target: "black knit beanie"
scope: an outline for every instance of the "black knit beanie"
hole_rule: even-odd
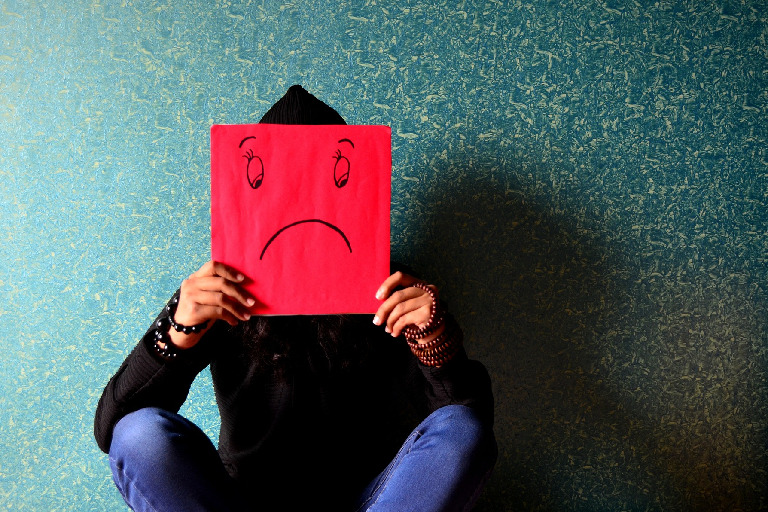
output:
[[[259,123],[270,124],[330,125],[335,124],[347,125],[345,120],[332,108],[312,95],[299,85],[292,85],[284,96],[273,105],[261,119]]]

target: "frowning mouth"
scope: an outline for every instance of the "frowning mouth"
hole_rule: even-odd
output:
[[[302,224],[309,223],[318,223],[324,225],[338,233],[342,237],[348,248],[350,253],[352,253],[351,244],[341,229],[334,225],[326,221],[318,219],[305,219],[287,225],[278,230],[266,243],[262,251],[259,259],[262,260],[268,248],[280,234],[292,227]]]

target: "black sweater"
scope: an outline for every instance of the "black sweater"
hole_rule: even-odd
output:
[[[99,447],[108,453],[114,425],[127,413],[146,407],[158,407],[177,412],[186,399],[193,380],[209,363],[221,418],[218,450],[224,465],[253,503],[259,503],[259,510],[306,508],[312,510],[322,506],[344,507],[390,462],[411,430],[431,412],[450,403],[474,407],[491,427],[493,419],[493,403],[489,375],[480,363],[468,359],[463,349],[451,362],[437,369],[420,365],[402,339],[394,339],[372,323],[369,316],[355,316],[347,321],[355,324],[354,332],[369,339],[364,352],[351,365],[333,366],[313,335],[310,317],[274,317],[268,320],[276,325],[275,331],[289,333],[298,349],[292,352],[289,363],[278,369],[250,358],[244,342],[223,321],[216,324],[194,348],[183,352],[170,363],[155,355],[151,328],[107,384],[96,410],[94,431]]]

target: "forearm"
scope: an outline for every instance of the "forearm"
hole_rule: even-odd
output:
[[[448,350],[436,356],[440,359],[440,364],[431,363],[429,358],[418,357],[419,353],[415,352],[419,360],[419,366],[425,378],[427,386],[426,392],[431,411],[447,405],[464,405],[477,410],[479,414],[489,422],[493,423],[493,398],[490,378],[485,368],[481,363],[469,359],[463,346],[463,334],[461,329],[452,317],[446,314],[444,326],[445,331],[444,335],[450,339],[442,345]],[[434,339],[439,342],[439,337]]]
[[[427,384],[426,394],[431,411],[447,405],[464,405],[477,410],[481,417],[492,425],[494,414],[494,404],[490,377],[482,364],[467,357],[465,350],[461,348],[451,361],[440,367],[430,367],[419,364]]]
[[[196,376],[208,363],[209,357],[204,345],[185,352],[182,357],[170,362],[162,360],[154,350],[154,321],[152,326],[124,362],[105,388],[100,399],[95,416],[94,433],[99,447],[106,453],[109,449],[113,426],[126,414],[145,407],[157,407],[177,412],[186,399],[192,382]]]

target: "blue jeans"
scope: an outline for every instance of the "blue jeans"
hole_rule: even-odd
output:
[[[126,415],[115,427],[110,452],[110,463],[115,483],[128,505],[135,511],[241,511],[258,509],[258,503],[247,506],[239,499],[235,484],[225,470],[213,444],[199,428],[185,418],[161,409],[148,408]],[[479,420],[471,408],[454,405],[440,408],[423,421],[409,436],[391,463],[361,494],[356,511],[463,511],[471,509],[495,463],[497,452],[496,443],[492,431]]]

